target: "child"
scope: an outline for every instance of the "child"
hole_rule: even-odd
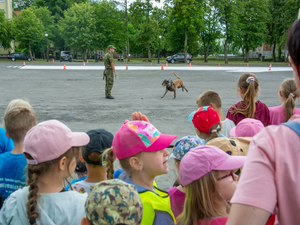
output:
[[[232,128],[235,127],[235,124],[229,119],[224,116],[222,112],[222,101],[220,96],[217,92],[210,90],[204,92],[198,97],[197,102],[197,104],[199,108],[205,106],[209,106],[215,110],[217,112],[221,122],[222,127],[220,131],[225,137],[230,137],[230,135],[229,133]]]
[[[245,73],[247,74],[243,74],[239,77],[237,86],[238,86],[237,90],[243,100],[232,106],[229,109],[226,117],[231,120],[237,125],[239,122],[245,118],[253,118],[259,120],[266,126],[268,125],[270,116],[268,107],[263,103],[254,99],[258,93],[259,89],[259,84],[258,79],[255,75],[250,73]]]
[[[199,108],[192,118],[192,121],[196,130],[197,136],[203,139],[204,139],[204,144],[205,144],[210,140],[217,137],[224,137],[224,135],[220,134],[219,133],[221,129],[221,125],[219,117],[216,111],[209,106],[205,106]]]
[[[76,175],[77,173],[78,179],[74,179],[70,184],[73,184],[77,182],[85,180],[87,177],[87,170],[85,162],[83,162],[80,160],[78,160],[76,164],[75,171]],[[70,189],[70,185],[67,185],[66,190],[68,191]],[[80,157],[80,152],[79,154],[79,159]]]
[[[0,154],[11,151],[13,150],[14,146],[12,139],[7,137],[6,134],[6,133],[5,129],[1,128],[0,129]]]
[[[24,138],[28,130],[37,124],[37,116],[35,112],[31,107],[25,106],[21,106],[19,107],[14,107],[7,111],[4,117],[5,126],[7,136],[13,140],[14,144],[14,149],[10,152],[6,152],[0,155],[0,199],[2,196],[2,201],[0,200],[0,209],[1,207],[1,203],[12,193],[22,187],[26,185],[26,172],[25,168],[27,164],[26,160],[23,153],[23,144]]]
[[[88,194],[95,184],[99,182],[107,179],[106,170],[107,169],[106,164],[106,160],[110,162],[109,167],[108,174],[108,178],[111,179],[113,178],[113,170],[110,169],[113,162],[113,157],[108,157],[102,162],[102,154],[106,149],[111,148],[112,145],[113,135],[109,132],[103,129],[94,129],[96,130],[91,130],[86,133],[90,136],[90,141],[88,145],[82,148],[82,156],[84,161],[85,161],[88,173],[86,180],[79,181],[71,185],[73,190],[75,190],[81,193],[87,192]]]
[[[204,224],[217,225],[225,225],[226,223],[229,210],[229,206],[227,202],[229,202],[237,186],[237,176],[231,171],[242,167],[246,158],[245,156],[230,156],[223,151],[213,146],[200,146],[189,151],[182,159],[180,165],[180,173],[179,171],[180,180],[185,189],[186,193],[184,208],[183,212],[177,219],[179,225],[200,225]]]
[[[169,159],[174,158],[177,171],[179,172],[180,162],[186,153],[193,148],[204,145],[201,139],[195,136],[185,136],[175,143],[173,150],[173,152],[170,156]],[[185,190],[183,186],[180,183],[175,185],[170,189],[168,191],[170,198],[171,208],[175,218],[180,214],[182,213],[184,207],[185,195]]]
[[[50,120],[38,124],[27,132],[24,141],[24,152],[28,165],[28,178],[27,182],[29,186],[27,186],[14,192],[5,202],[0,214],[0,220],[2,225],[11,224],[28,224],[28,221],[31,225],[44,224],[50,225],[59,224],[80,224],[80,219],[85,216],[84,209],[84,205],[87,195],[76,192],[66,192],[63,187],[63,180],[70,176],[74,170],[76,165],[76,158],[78,154],[80,146],[85,146],[89,141],[89,136],[85,133],[77,132],[73,132],[64,124],[56,120]]]
[[[144,211],[142,222],[143,225],[154,224],[174,224],[175,220],[170,205],[170,199],[168,193],[158,189],[154,183],[154,178],[157,176],[168,173],[169,169],[168,164],[168,152],[165,148],[169,146],[176,137],[177,136],[162,134],[151,124],[144,121],[126,121],[115,135],[112,145],[112,149],[108,149],[104,154],[108,154],[112,151],[119,160],[122,167],[125,171],[120,175],[119,179],[135,186],[138,191],[143,203]]]
[[[234,137],[252,137],[256,134],[262,129],[264,128],[264,126],[260,120],[258,120],[250,118],[245,118],[237,124],[238,125],[230,130],[230,135]]]
[[[298,98],[300,94],[300,91],[298,90],[296,85],[294,79],[285,79],[281,84],[279,88],[279,93],[278,91],[279,98],[282,103],[280,106],[271,107],[269,108],[270,114],[270,125],[278,125],[282,123],[286,122],[295,114],[300,114],[300,109],[295,108],[295,102],[296,98]]]
[[[82,218],[81,225],[115,225],[119,224],[134,225],[140,225],[142,220],[143,212],[143,205],[140,197],[135,186],[124,182],[118,179],[114,179],[97,183],[88,195],[85,205],[86,218]]]

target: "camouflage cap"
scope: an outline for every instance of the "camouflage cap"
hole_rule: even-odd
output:
[[[141,199],[134,185],[129,184],[117,179],[112,180],[102,181],[94,186],[92,190],[89,194],[86,201],[85,206],[85,210],[87,219],[94,225],[103,225],[108,224],[112,225],[117,224],[124,224],[128,225],[133,224],[141,224],[143,212],[143,207]]]
[[[108,50],[112,48],[115,49],[117,49],[112,45],[110,45],[106,48],[108,48]]]

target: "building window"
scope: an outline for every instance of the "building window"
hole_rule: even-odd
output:
[[[4,2],[4,0],[0,0],[0,2]]]

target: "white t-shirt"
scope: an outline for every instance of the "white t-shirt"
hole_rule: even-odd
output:
[[[233,121],[227,118],[223,121],[221,121],[222,128],[220,132],[226,137],[228,138],[232,136],[229,133],[232,128],[236,126],[235,125]]]
[[[93,183],[82,181],[78,181],[80,182],[77,182],[71,185],[73,189],[74,190],[80,193],[85,193],[89,194],[89,193],[92,189],[97,183]],[[71,188],[68,190],[71,191]]]

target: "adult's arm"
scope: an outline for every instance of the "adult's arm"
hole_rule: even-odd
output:
[[[234,203],[231,207],[229,217],[227,222],[226,225],[265,225],[271,215],[271,213],[265,210],[255,207],[248,205]]]
[[[111,65],[113,72],[114,70],[115,76],[116,78],[117,76],[117,75],[114,64],[112,61]]]

